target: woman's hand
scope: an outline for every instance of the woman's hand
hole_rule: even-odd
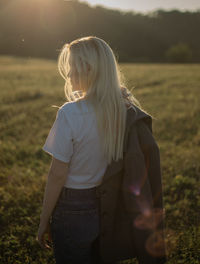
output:
[[[45,235],[49,236],[48,237],[48,241],[51,242],[52,242],[52,240],[50,228],[50,224],[48,221],[47,224],[42,224],[40,223],[37,236],[36,239],[40,245],[43,249],[51,249],[51,247],[46,243],[45,239]]]

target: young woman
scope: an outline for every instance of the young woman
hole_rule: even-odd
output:
[[[119,67],[112,49],[104,40],[94,36],[90,36],[77,39],[63,46],[58,59],[58,68],[61,75],[65,80],[65,85],[64,89],[67,102],[62,105],[57,112],[56,118],[42,149],[52,155],[52,159],[45,191],[43,205],[37,239],[42,248],[50,248],[45,239],[45,235],[49,234],[49,239],[53,244],[54,253],[57,264],[72,263],[116,263],[115,258],[110,256],[110,261],[106,260],[96,243],[100,235],[102,221],[100,216],[101,204],[98,191],[102,184],[107,168],[112,165],[112,172],[116,171],[118,161],[123,161],[125,136],[127,123],[127,109],[134,109],[138,111],[138,117],[151,117],[142,110],[138,101],[125,87]],[[151,262],[150,258],[139,258],[140,263],[156,263],[154,257]],[[115,251],[114,245],[109,245],[108,252]],[[115,189],[110,186],[110,194]],[[109,196],[106,201],[109,203]]]

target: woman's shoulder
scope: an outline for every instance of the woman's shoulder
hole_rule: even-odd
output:
[[[131,105],[128,109],[128,118],[129,122],[130,122],[135,126],[139,126],[141,124],[146,124],[152,132],[152,124],[153,116],[147,112],[143,109],[138,107],[138,106],[131,104]]]
[[[66,112],[72,113],[75,112],[75,111],[77,107],[77,102],[76,101],[72,101],[70,102],[66,102],[62,105],[60,106],[59,110]]]
[[[79,115],[91,112],[89,106],[85,101],[86,100],[79,100],[77,101],[65,102],[59,109],[65,113],[65,114],[72,115]]]

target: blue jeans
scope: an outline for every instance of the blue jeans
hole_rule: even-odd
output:
[[[56,264],[81,264],[104,263],[101,259],[98,250],[98,241],[100,229],[99,216],[99,198],[97,194],[97,188],[95,187],[88,189],[75,189],[63,187],[53,212],[50,225],[52,237],[53,247]]]

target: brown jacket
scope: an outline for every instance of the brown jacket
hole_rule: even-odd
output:
[[[152,229],[146,228],[141,229],[137,224],[133,224],[138,216],[145,213],[147,209],[159,208],[163,209],[162,186],[159,149],[152,134],[152,117],[136,106],[136,113],[134,109],[131,105],[127,110],[126,129],[124,143],[124,158],[116,162],[113,161],[107,168],[104,175],[102,183],[99,188],[100,200],[100,225],[99,248],[102,259],[106,262],[110,262],[128,259],[137,257],[140,263],[165,263],[165,253],[163,257],[156,257],[159,253],[151,250],[152,240],[148,249],[148,242],[152,233]],[[163,217],[157,227],[164,235],[163,221]]]

